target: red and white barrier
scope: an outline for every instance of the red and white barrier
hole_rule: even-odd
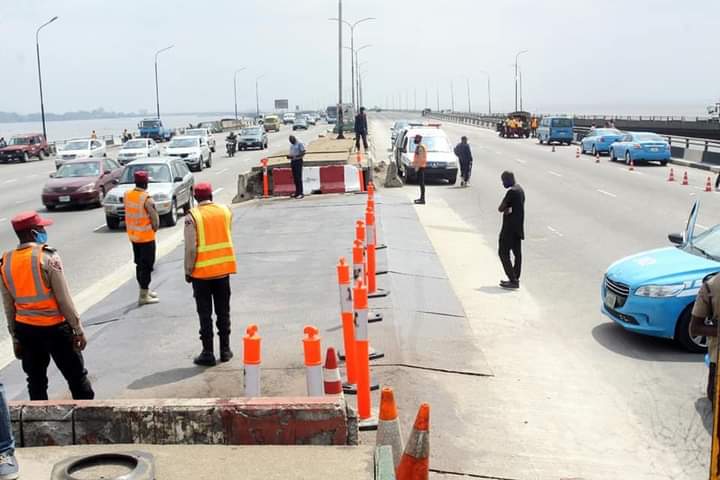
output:
[[[306,195],[314,193],[349,193],[361,191],[357,167],[353,165],[335,165],[320,167],[303,167],[303,188]],[[272,169],[273,183],[272,196],[288,196],[293,194],[295,190],[291,168],[277,168]]]

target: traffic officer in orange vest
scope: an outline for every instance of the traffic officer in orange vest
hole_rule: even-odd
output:
[[[184,236],[185,242],[185,278],[192,286],[200,323],[200,337],[202,344],[202,352],[193,360],[196,365],[214,366],[216,362],[214,351],[214,338],[212,321],[213,305],[215,310],[220,347],[220,362],[228,362],[233,356],[230,346],[231,323],[230,318],[230,275],[236,273],[236,262],[231,234],[232,214],[228,207],[213,202],[212,185],[204,181],[195,185],[194,196],[198,205],[185,218]]]
[[[15,216],[11,222],[21,244],[13,251],[4,253],[0,262],[0,289],[9,331],[14,343],[15,356],[22,361],[22,368],[26,374],[30,400],[47,400],[48,378],[47,369],[51,357],[68,383],[73,399],[94,399],[94,393],[88,378],[82,353],[87,343],[79,317],[69,292],[60,257],[54,249],[46,245],[47,237],[45,227],[52,224],[52,220],[42,218],[35,212],[25,212]]]
[[[133,247],[134,261],[136,265],[136,277],[140,288],[138,305],[154,304],[160,302],[157,294],[149,289],[151,278],[156,256],[156,233],[159,228],[159,217],[153,199],[147,192],[149,177],[147,171],[134,171],[135,188],[125,192],[124,198],[126,231]]]

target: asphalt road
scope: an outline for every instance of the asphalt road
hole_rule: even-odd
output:
[[[132,260],[132,253],[125,231],[109,231],[105,225],[105,216],[102,208],[66,208],[50,212],[45,210],[40,200],[41,190],[50,173],[55,170],[52,158],[42,161],[36,161],[23,164],[0,164],[0,245],[3,251],[13,248],[18,242],[10,224],[10,218],[19,212],[33,209],[54,220],[55,224],[48,229],[49,237],[48,244],[58,249],[62,257],[65,271],[73,294],[81,296],[81,307],[89,306],[97,300],[97,288],[98,282],[118,273],[121,267],[127,267]],[[269,150],[254,150],[238,152],[234,158],[226,157],[224,139],[226,134],[216,134],[217,151],[213,155],[213,167],[194,174],[197,182],[208,181],[212,183],[217,201],[229,204],[236,192],[237,175],[260,163],[260,159],[269,153],[281,151],[289,147],[287,138],[292,129],[284,126],[280,132],[269,134]],[[172,228],[163,227],[159,233],[159,243],[175,244],[182,235],[182,221]],[[305,131],[294,132],[301,141],[308,141],[327,129],[327,124],[322,124]],[[0,341],[7,337],[6,329],[0,328]],[[114,158],[117,154],[117,149],[110,149],[108,155]]]
[[[503,139],[487,129],[446,123],[442,127],[455,143],[467,134],[475,156],[470,188],[464,189],[440,181],[428,187],[427,205],[416,208],[475,330],[476,339],[496,376],[479,395],[465,395],[458,402],[480,434],[469,442],[479,457],[452,465],[461,471],[512,478],[635,478],[701,478],[706,475],[709,456],[709,404],[704,397],[706,374],[702,355],[685,353],[672,342],[628,333],[600,314],[600,288],[604,271],[614,260],[640,251],[668,245],[667,233],[682,231],[694,199],[701,199],[699,229],[718,223],[719,194],[703,192],[708,172],[688,169],[690,186],[667,182],[669,167],[639,166],[634,171],[603,156],[598,165],[590,155],[575,159],[576,146],[549,148],[532,139]],[[508,294],[495,286],[503,274],[495,253],[501,219],[496,209],[504,193],[500,180],[502,170],[512,170],[527,194],[522,290]],[[378,155],[389,143],[389,126],[399,115],[375,113],[371,128]],[[417,198],[416,186],[405,185],[409,198]],[[675,168],[676,178],[685,171]]]

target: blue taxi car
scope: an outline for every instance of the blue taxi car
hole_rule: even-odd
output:
[[[658,134],[645,132],[626,132],[621,138],[610,146],[609,154],[612,161],[623,159],[626,164],[637,163],[640,161],[658,161],[663,166],[667,164],[671,157],[671,151],[669,143],[662,137]]]
[[[696,201],[692,209],[685,232],[681,234],[671,234],[668,238],[677,246],[655,249],[630,256],[613,263],[607,270],[601,287],[602,313],[627,330],[646,335],[673,339],[690,352],[701,352],[706,350],[706,338],[691,335],[689,330],[691,309],[703,280],[708,275],[720,271],[720,224],[697,235],[694,231],[699,205]]]
[[[591,128],[587,135],[584,136],[581,141],[581,151],[583,154],[589,152],[594,156],[598,154],[609,153],[610,146],[624,136],[623,132],[614,128]]]

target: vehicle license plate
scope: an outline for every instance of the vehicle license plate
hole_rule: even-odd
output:
[[[605,305],[610,308],[614,309],[617,302],[617,297],[615,293],[607,291],[605,298]]]
[[[60,196],[59,199],[60,202],[70,202],[70,196]]]
[[[655,152],[659,151],[659,148],[657,147],[653,147],[652,146],[651,151]]]

